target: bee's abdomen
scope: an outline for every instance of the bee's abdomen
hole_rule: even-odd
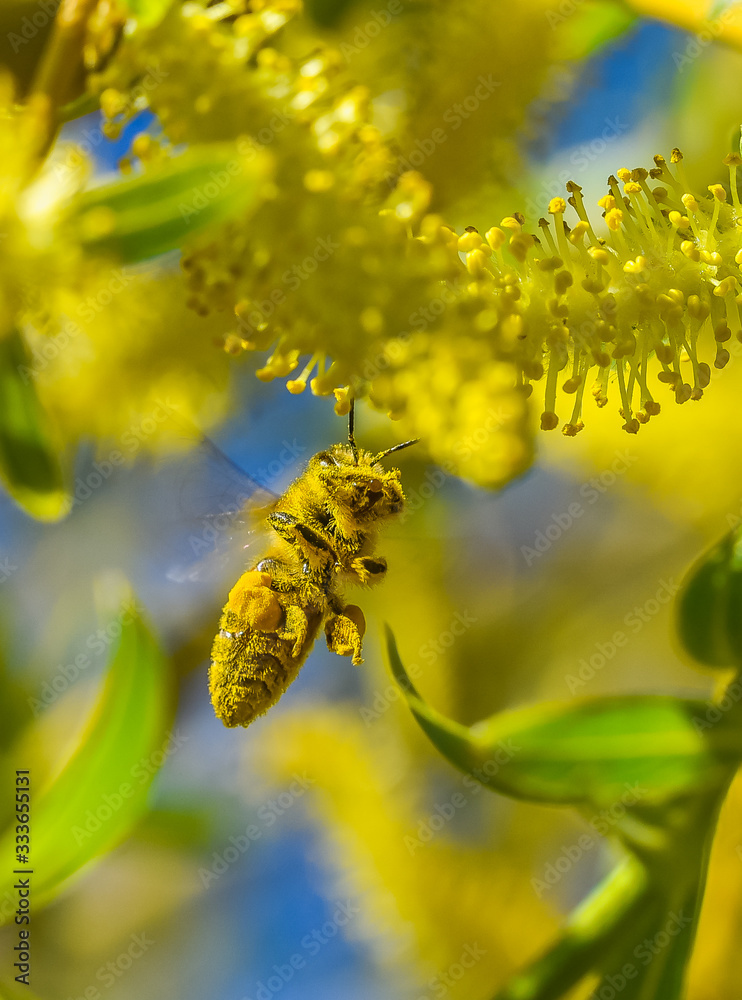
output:
[[[310,641],[305,642],[297,658],[292,655],[293,643],[274,634],[257,631],[244,619],[226,608],[221,617],[219,631],[214,641],[209,678],[211,697],[216,715],[226,727],[246,726],[275,703],[295,677],[311,645]]]

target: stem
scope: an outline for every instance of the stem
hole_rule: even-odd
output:
[[[633,855],[616,868],[572,915],[561,938],[528,968],[515,976],[493,1000],[557,1000],[593,971],[602,975],[594,996],[607,995],[620,981],[623,1000],[681,1000],[688,960],[694,943],[702,903],[712,842],[719,812],[736,769],[736,764],[712,791],[698,797],[684,824],[675,831],[677,838],[660,865],[649,857],[647,868]],[[675,929],[668,934],[667,927],[674,922]],[[688,924],[677,922],[684,914]]]
[[[493,1000],[555,1000],[585,977],[615,945],[625,930],[635,925],[646,911],[651,893],[651,887],[644,867],[632,857],[615,868],[597,888],[573,914],[562,937],[527,969],[516,975]]]
[[[59,123],[58,110],[74,98],[78,77],[83,68],[83,51],[87,22],[97,4],[97,0],[62,0],[50,36],[38,65],[30,94],[40,104],[44,99],[46,103],[46,135],[38,156],[43,157],[53,140]]]
[[[687,936],[686,967],[696,940],[703,902],[712,850],[720,813],[736,773],[736,767],[730,769],[727,779],[723,785],[715,801],[709,808],[710,817],[707,834],[704,840],[699,865],[697,879],[693,886],[686,903],[693,914],[691,927]]]

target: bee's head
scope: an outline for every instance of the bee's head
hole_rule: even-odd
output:
[[[328,499],[348,515],[363,523],[386,517],[401,512],[405,500],[400,481],[400,473],[398,469],[385,470],[379,461],[379,457],[367,452],[353,450],[349,444],[337,444],[315,456],[312,460],[319,481],[328,495]]]

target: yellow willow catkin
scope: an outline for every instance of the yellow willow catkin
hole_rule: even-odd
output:
[[[598,236],[575,181],[567,184],[567,198],[554,197],[548,205],[550,220],[539,219],[540,235],[530,234],[522,214],[507,217],[483,236],[471,226],[459,237],[436,216],[421,215],[417,236],[409,241],[421,247],[417,265],[430,273],[426,293],[436,305],[435,280],[444,269],[448,273],[443,304],[418,333],[413,327],[378,372],[366,362],[370,352],[383,356],[392,331],[378,308],[363,308],[363,285],[354,289],[361,329],[339,365],[331,344],[323,354],[319,340],[305,370],[288,384],[291,392],[303,391],[319,358],[321,366],[312,391],[335,392],[341,412],[346,405],[346,380],[396,416],[421,406],[433,387],[427,360],[434,355],[470,355],[478,361],[449,367],[439,378],[452,400],[491,375],[494,366],[511,366],[513,385],[529,396],[543,385],[541,428],[573,435],[583,428],[583,401],[589,393],[602,408],[614,395],[626,431],[632,433],[660,411],[659,395],[671,391],[677,403],[700,399],[711,378],[711,365],[722,369],[730,359],[726,341],[742,335],[739,311],[742,256],[742,211],[735,186],[739,156],[728,156],[732,199],[721,184],[711,184],[704,198],[684,189],[683,176],[658,155],[653,169],[622,169],[608,179],[608,193],[598,201],[607,235]],[[284,377],[297,367],[308,346],[297,339],[286,325],[269,360],[259,373],[262,378]],[[408,191],[425,185],[422,176],[409,172],[403,179]],[[679,165],[683,154],[674,149],[670,163]],[[436,407],[446,409],[442,396]]]
[[[600,200],[608,235],[599,239],[585,209],[579,184],[567,183],[568,200],[556,196],[549,204],[550,221],[540,220],[541,238],[526,239],[522,225],[513,233],[512,217],[488,232],[486,241],[469,231],[458,240],[473,279],[469,294],[488,295],[499,318],[491,331],[522,373],[530,392],[538,381],[545,386],[541,428],[554,429],[561,423],[560,410],[569,413],[562,432],[572,436],[582,429],[582,396],[589,382],[599,407],[607,404],[609,387],[618,394],[624,430],[633,433],[661,409],[655,395],[669,389],[678,403],[700,399],[710,380],[710,364],[723,369],[730,357],[726,344],[732,337],[742,340],[739,310],[742,257],[742,215],[736,185],[736,170],[741,158],[731,154],[724,162],[730,167],[731,206],[722,184],[710,184],[706,198],[686,190],[681,169],[676,171],[659,155],[653,169],[622,169],[608,180],[609,194]],[[500,249],[505,244],[520,263],[517,269],[507,267]],[[502,334],[505,326],[511,329],[518,318],[518,335]],[[679,166],[683,156],[676,148],[670,161]],[[570,228],[568,203],[574,211]]]

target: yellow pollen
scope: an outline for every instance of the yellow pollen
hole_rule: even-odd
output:
[[[722,203],[726,202],[726,191],[720,183],[707,186],[709,191],[717,201]]]
[[[594,261],[603,266],[607,265],[611,261],[611,256],[608,251],[600,247],[590,247],[587,252]]]
[[[721,281],[714,290],[713,294],[718,297],[723,297],[736,291],[736,279],[730,275]]]
[[[685,228],[689,226],[690,222],[687,216],[682,215],[679,211],[675,210],[670,212],[668,218],[672,225],[677,228]]]
[[[490,246],[495,251],[499,250],[505,242],[506,236],[502,229],[497,227],[493,227],[485,233],[485,237]]]
[[[588,222],[580,220],[575,226],[570,234],[569,239],[571,243],[576,244],[580,243],[584,237],[590,230],[590,226]]]
[[[349,386],[334,389],[334,393],[336,400],[335,411],[339,416],[343,416],[347,415],[350,409],[350,403],[353,397]]]
[[[468,231],[458,238],[457,247],[460,252],[469,252],[482,246],[483,241],[479,233],[474,230],[472,231]]]

